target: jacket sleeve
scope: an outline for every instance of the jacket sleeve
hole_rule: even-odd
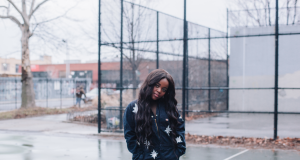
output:
[[[124,136],[126,140],[128,150],[134,155],[136,155],[138,152],[137,139],[135,131],[134,132],[135,126],[135,122],[134,118],[135,114],[133,112],[133,107],[129,104],[126,109],[124,115],[124,120],[123,118],[124,126]]]
[[[179,157],[183,155],[184,154],[185,154],[186,149],[185,132],[185,125],[184,121],[180,115],[180,113],[178,118],[179,124],[177,126],[176,135],[179,137],[176,137],[177,145],[176,151],[176,155]]]

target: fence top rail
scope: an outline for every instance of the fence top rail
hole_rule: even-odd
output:
[[[223,39],[230,38],[228,39],[235,38],[252,37],[257,37],[270,36],[274,36],[277,34],[273,33],[271,34],[255,34],[241,35],[223,36],[215,36],[207,37],[191,38],[187,38],[187,40],[196,40],[213,39]],[[127,42],[123,42],[123,44],[140,43],[155,43],[158,41],[156,40],[147,40],[145,41],[141,41]],[[295,35],[299,35],[300,33],[300,32],[293,32],[289,33],[280,33],[277,35],[282,36]],[[169,39],[159,40],[159,42],[177,41],[183,41],[183,39],[181,38],[179,39]],[[113,42],[109,43],[107,42],[103,42],[105,43],[101,43],[101,45],[111,45],[120,44],[120,42]]]
[[[72,80],[79,81],[90,81],[93,79],[89,78],[33,78],[33,80],[64,80],[68,81]],[[21,77],[0,77],[0,80],[21,80]]]
[[[265,10],[269,9],[272,10],[276,10],[276,8],[260,8],[256,9],[246,9],[236,10],[232,10],[228,9],[228,12],[237,12],[248,11],[252,11]],[[286,9],[284,10],[288,9],[292,8],[292,9],[296,8],[296,9],[300,8],[299,6],[294,6],[292,7],[284,7],[278,8],[279,10]]]
[[[161,14],[163,14],[167,16],[169,16],[173,18],[175,18],[179,20],[183,20],[182,21],[184,20],[180,18],[166,13],[150,8],[142,5],[127,1],[123,1],[126,3],[132,4],[146,9],[151,10],[155,12],[157,12]],[[210,28],[196,23],[187,21],[189,23],[193,23],[191,24],[197,25],[201,27],[202,27],[213,30],[214,31],[225,33],[227,33],[216,29]]]

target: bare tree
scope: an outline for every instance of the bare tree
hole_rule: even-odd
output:
[[[248,26],[249,23],[254,25],[261,26],[271,26],[272,24],[272,15],[271,11],[275,8],[275,3],[271,0],[246,0],[248,1],[240,0],[234,0],[234,4],[240,9],[244,10],[244,13],[245,11],[247,17],[246,24],[241,24]],[[291,19],[292,17],[292,23],[290,24],[294,25],[295,23],[296,18],[297,14],[297,6],[298,0],[284,0],[286,1],[281,1],[280,6],[285,7],[286,7],[286,14],[283,13],[285,12],[280,12],[280,17],[285,17],[286,19],[286,25],[289,25],[290,21],[290,17]],[[246,18],[244,17],[240,17],[240,15],[236,15],[232,14],[230,18],[233,22],[234,23],[240,23],[239,18]],[[291,8],[295,8],[294,9],[293,13]],[[240,14],[240,11],[235,13]],[[292,14],[294,15],[291,17],[291,13]]]
[[[292,22],[293,26],[295,23],[297,12],[297,6],[298,0],[294,0],[294,11],[293,24]]]
[[[134,43],[137,41],[144,40],[142,41],[149,40],[149,36],[153,36],[150,31],[155,26],[151,20],[151,16],[156,18],[156,12],[139,5],[141,4],[141,0],[137,2],[134,0],[131,2],[124,2],[123,18],[124,20],[123,24],[124,32],[124,42],[130,42],[128,43],[123,43],[124,54],[123,55],[125,59],[124,69],[130,69],[131,73],[128,75],[124,75],[124,77],[130,77],[131,83],[133,88],[137,88],[139,83],[138,75],[138,71],[144,68],[140,68],[148,65],[141,65],[142,63],[146,63],[143,50],[149,49],[150,43]],[[120,21],[115,14],[120,12],[115,12],[116,8],[120,9],[120,1],[118,0],[113,1],[113,4],[111,0],[102,2],[104,3],[103,8],[106,14],[103,14],[104,20],[102,20],[103,27],[103,43],[119,42],[120,36],[120,32],[118,27],[120,26]],[[112,44],[110,46],[115,48],[120,49],[120,46]],[[133,98],[136,98],[136,89],[133,89]],[[134,4],[137,3],[138,5]]]
[[[21,63],[22,75],[21,79],[22,85],[22,92],[21,96],[22,98],[21,107],[24,108],[31,107],[35,107],[35,94],[33,86],[33,76],[31,70],[29,42],[30,38],[34,35],[37,28],[41,25],[58,19],[62,17],[66,14],[50,19],[45,20],[37,22],[35,16],[38,10],[41,10],[41,7],[45,5],[49,0],[42,0],[38,1],[34,0],[23,0],[19,1],[7,0],[7,5],[0,6],[0,9],[5,10],[6,15],[0,15],[0,19],[9,19],[18,26],[21,31]],[[11,14],[12,11],[18,14]]]
[[[290,24],[289,23],[289,17],[290,11],[289,4],[291,1],[292,0],[287,0],[287,6],[286,4],[287,12],[287,21],[286,25]]]

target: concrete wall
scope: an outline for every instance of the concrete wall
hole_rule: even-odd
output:
[[[275,50],[275,40],[274,36],[261,37],[235,38],[230,39],[230,66],[229,73],[230,79],[229,86],[235,88],[261,88],[259,87],[269,88],[274,87],[275,57],[274,58]],[[279,36],[279,87],[300,87],[300,35],[294,35],[290,36]],[[229,90],[229,110],[236,111],[274,111],[274,90],[270,89],[271,90]],[[279,111],[300,112],[300,90],[293,90],[283,89],[279,91]],[[267,34],[274,33],[274,26],[270,27],[250,28],[233,28],[230,30],[231,36],[237,35],[258,34]],[[280,33],[291,33],[300,32],[300,25],[296,26],[280,26]]]

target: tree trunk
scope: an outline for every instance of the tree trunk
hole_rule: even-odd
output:
[[[21,79],[22,85],[22,96],[21,94],[22,99],[21,108],[24,108],[35,107],[35,95],[34,91],[33,82],[32,78],[33,78],[31,71],[30,59],[29,44],[30,33],[29,26],[24,24],[21,27],[22,35],[21,39],[22,51],[22,60],[21,64],[22,68],[22,81]]]

